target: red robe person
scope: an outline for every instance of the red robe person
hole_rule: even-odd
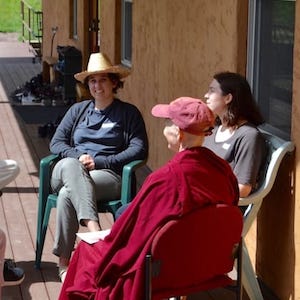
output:
[[[80,242],[72,257],[59,299],[63,300],[67,299],[136,300],[143,299],[144,285],[144,268],[145,256],[148,252],[153,238],[158,230],[169,220],[179,218],[192,210],[211,204],[224,203],[230,205],[237,205],[239,197],[238,183],[228,163],[221,159],[208,149],[203,147],[196,147],[179,152],[165,165],[148,176],[141,189],[127,209],[114,224],[110,233],[104,240],[91,245],[84,242]]]

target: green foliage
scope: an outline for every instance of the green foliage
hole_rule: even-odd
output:
[[[0,32],[21,32],[21,1],[19,0],[0,0]],[[31,7],[37,11],[41,11],[41,0],[26,0],[26,3],[31,6]]]
[[[279,1],[274,3],[273,16],[273,22],[277,25],[286,26],[290,26],[294,27],[295,6],[295,1]]]

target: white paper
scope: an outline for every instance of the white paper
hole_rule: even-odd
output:
[[[79,232],[75,234],[82,240],[90,244],[93,244],[99,241],[99,240],[103,240],[110,232],[112,230],[108,229],[106,230],[91,232]]]

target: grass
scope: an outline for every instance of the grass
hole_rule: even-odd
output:
[[[21,1],[19,0],[0,0],[0,32],[16,32],[21,33],[22,28],[21,11]],[[26,3],[36,10],[36,11],[40,11],[41,9],[41,0],[26,0]]]

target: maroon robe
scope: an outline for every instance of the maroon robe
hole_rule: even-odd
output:
[[[166,165],[149,175],[139,192],[127,209],[114,224],[110,233],[104,240],[91,245],[81,241],[73,255],[59,299],[103,299],[118,300],[122,299],[131,300],[143,299],[144,279],[144,266],[145,256],[149,250],[153,238],[158,230],[169,220],[176,219],[194,209],[211,204],[223,203],[231,205],[237,205],[239,197],[238,183],[228,163],[203,146],[178,152]]]

